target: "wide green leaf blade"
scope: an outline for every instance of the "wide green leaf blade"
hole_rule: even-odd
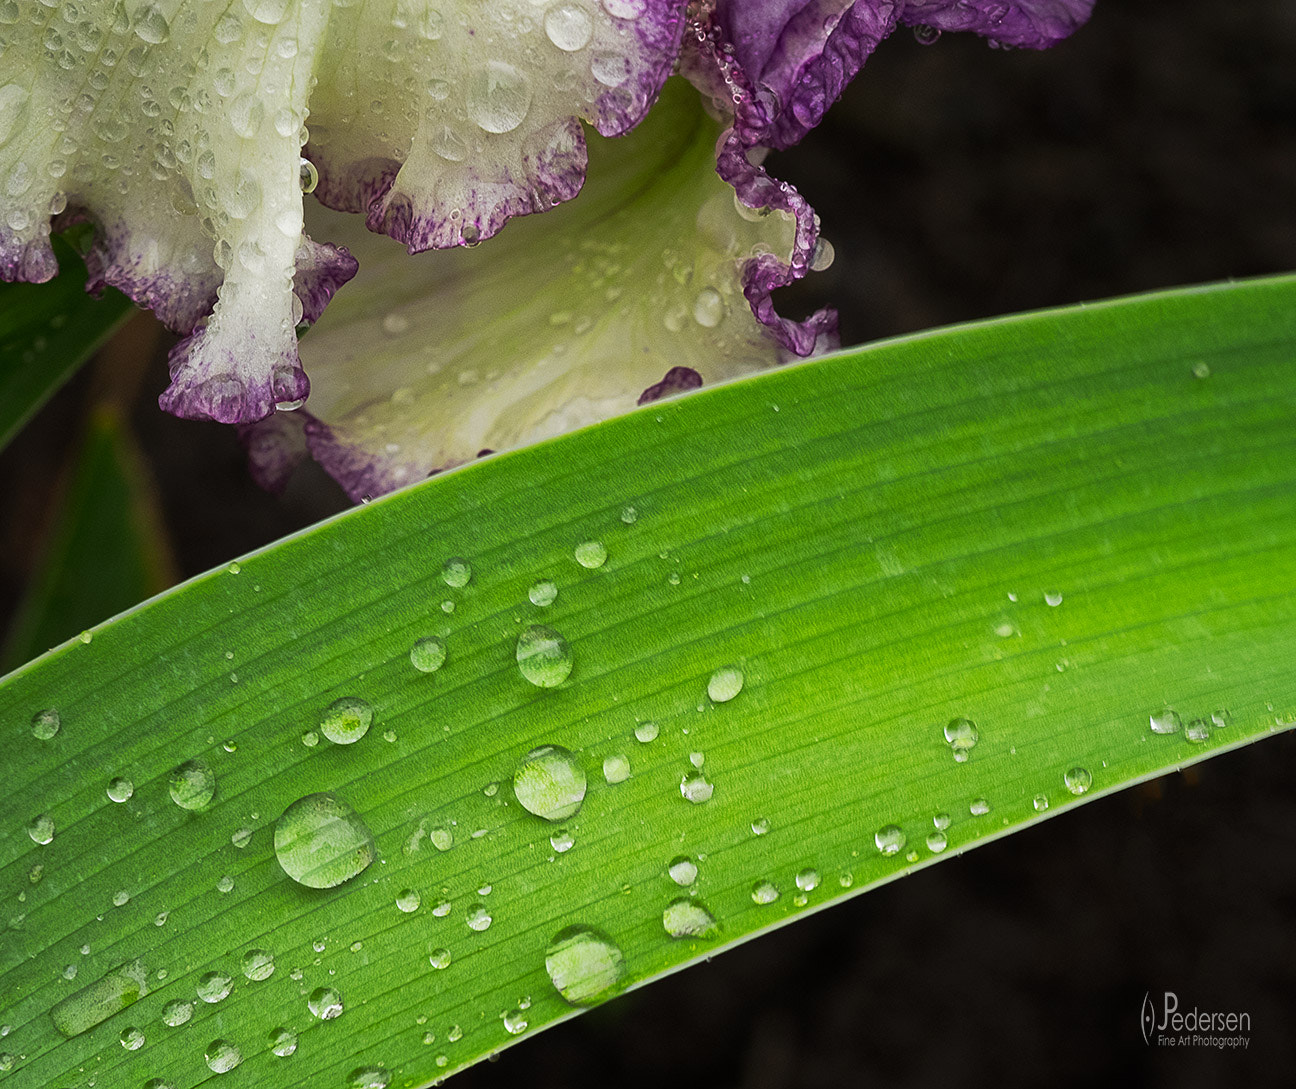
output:
[[[0,668],[12,668],[175,582],[151,481],[118,412],[105,406],[91,414],[57,521],[42,552],[42,565],[10,628],[0,654]]]
[[[0,867],[14,915],[2,947],[0,990],[13,1085],[136,1084],[251,1086],[423,1085],[573,1012],[550,980],[594,1002],[831,902],[1126,785],[1288,727],[1296,720],[1296,463],[1296,278],[1285,277],[1012,318],[885,343],[716,389],[428,481],[198,579],[36,662],[0,685],[6,768]],[[324,791],[347,803],[374,836],[373,863],[347,881],[372,850],[345,810],[308,800],[280,830],[289,869],[323,888],[295,883],[275,857],[275,824],[291,804]],[[578,812],[562,776],[519,766],[542,745],[565,746],[589,783]],[[371,704],[374,722],[354,744],[337,744],[364,716],[323,713],[344,696]],[[444,640],[445,660],[433,673],[414,668],[410,648],[427,636]],[[332,813],[331,849],[302,860],[302,831]],[[621,955],[577,953],[571,926],[601,931]],[[573,655],[567,679],[560,643],[533,625],[561,632]],[[413,656],[429,667],[440,651],[424,644]]]
[[[0,450],[48,398],[69,379],[131,312],[130,299],[109,287],[98,300],[85,293],[86,271],[82,261],[64,240],[56,236],[52,242],[61,267],[60,275],[48,284],[0,283]]]

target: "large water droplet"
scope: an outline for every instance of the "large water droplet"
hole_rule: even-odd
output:
[[[44,709],[36,713],[31,720],[31,727],[33,735],[40,740],[50,740],[58,733],[61,727],[61,719],[59,713],[53,709]]]
[[[761,880],[754,884],[751,891],[751,898],[757,905],[767,905],[776,901],[780,895],[778,888],[770,880]]]
[[[140,959],[113,969],[100,979],[58,1003],[51,1010],[51,1018],[59,1032],[70,1038],[84,1032],[131,1005],[148,993],[147,971]]]
[[[574,1005],[592,1004],[610,996],[624,975],[624,955],[615,942],[605,933],[588,926],[577,925],[564,928],[554,935],[546,951],[545,966],[553,985],[567,1002]]]
[[[669,863],[668,870],[669,875],[676,884],[685,887],[690,885],[697,879],[698,869],[695,863],[688,856],[678,856]]]
[[[132,29],[141,40],[152,45],[161,45],[169,39],[170,27],[158,4],[149,4],[135,13]]]
[[[587,787],[586,775],[573,753],[559,746],[545,745],[529,752],[514,774],[514,792],[520,804],[529,812],[550,821],[562,821],[572,816],[580,809]]]
[[[414,643],[410,651],[410,660],[415,669],[424,673],[431,673],[436,671],[442,666],[446,659],[446,647],[443,639],[435,636],[429,636],[418,640]]]
[[[605,545],[600,540],[588,540],[578,544],[574,550],[574,557],[581,566],[588,569],[596,569],[604,565],[607,559],[607,551]]]
[[[593,25],[591,17],[583,7],[573,3],[564,3],[550,9],[544,16],[544,27],[547,37],[557,48],[566,52],[576,52],[585,47],[592,37]]]
[[[878,850],[885,856],[891,856],[899,853],[905,847],[907,840],[902,830],[896,825],[892,824],[880,828],[875,834],[875,844]]]
[[[55,827],[53,820],[46,814],[40,814],[32,819],[26,826],[27,833],[32,840],[39,845],[47,845],[54,839]]]
[[[231,977],[217,971],[205,973],[200,979],[196,989],[198,997],[205,1003],[216,1004],[223,1000],[230,994],[233,985]]]
[[[180,1000],[172,1000],[164,1005],[162,1012],[162,1019],[164,1024],[170,1027],[177,1027],[188,1022],[192,1016],[194,1008],[191,1002]]]
[[[1179,731],[1182,726],[1182,721],[1178,713],[1168,708],[1150,714],[1150,727],[1153,732],[1159,734],[1170,734]]]
[[[798,872],[795,877],[795,882],[797,887],[804,892],[809,892],[817,888],[820,883],[820,876],[816,869],[810,868],[805,868]]]
[[[349,1089],[387,1089],[390,1083],[390,1075],[383,1068],[372,1066],[365,1066],[352,1071],[348,1079]]]
[[[204,1057],[207,1065],[214,1073],[221,1074],[228,1072],[238,1066],[242,1061],[241,1051],[234,1044],[222,1039],[212,1040],[206,1049]]]
[[[468,115],[483,130],[490,133],[506,133],[514,130],[521,124],[529,109],[532,93],[529,79],[515,67],[501,61],[491,61],[469,77],[465,98]]]
[[[539,687],[551,688],[562,684],[571,673],[574,659],[570,646],[562,635],[553,629],[542,625],[533,625],[524,630],[519,637],[516,649],[516,657],[519,669],[526,680]]]
[[[246,978],[252,981],[262,981],[269,978],[274,973],[274,958],[272,953],[266,950],[254,948],[247,951],[242,958],[241,969]]]
[[[461,588],[467,585],[471,578],[471,567],[467,560],[460,557],[453,557],[446,560],[442,567],[441,576],[445,584],[453,588]]]
[[[344,1005],[341,993],[330,987],[319,987],[312,992],[308,1000],[308,1007],[311,1013],[321,1020],[329,1020],[338,1018],[344,1011]]]
[[[541,580],[532,585],[528,593],[529,599],[534,605],[541,607],[547,607],[555,601],[558,595],[558,588],[552,580]]]
[[[313,888],[330,888],[349,880],[365,870],[375,858],[375,846],[372,834],[357,813],[346,803],[327,793],[318,793],[303,797],[288,807],[276,823],[274,841],[276,856],[285,873],[300,884]]]
[[[735,665],[728,665],[716,670],[712,675],[707,686],[707,691],[711,700],[716,703],[728,702],[741,692],[744,684],[744,675],[741,669]]]
[[[1086,769],[1082,767],[1074,767],[1064,774],[1064,783],[1068,791],[1076,796],[1086,793],[1092,785],[1092,774]]]
[[[710,800],[714,791],[714,784],[707,780],[701,771],[686,774],[681,778],[680,790],[683,797],[690,802],[696,804],[701,804]]]
[[[322,713],[319,724],[321,732],[332,741],[339,744],[351,744],[361,739],[368,732],[373,720],[373,707],[367,700],[353,696],[344,696],[331,703]]]
[[[951,720],[944,729],[944,738],[949,745],[957,762],[965,762],[968,758],[970,751],[977,743],[979,739],[979,732],[975,724],[970,719],[959,717]]]
[[[681,897],[668,905],[663,912],[663,926],[669,936],[676,939],[692,938],[709,939],[716,937],[720,928],[709,910],[698,901]]]
[[[215,774],[207,763],[200,759],[193,759],[178,766],[171,771],[168,782],[170,794],[174,802],[183,809],[194,811],[204,808],[212,801],[216,788]]]

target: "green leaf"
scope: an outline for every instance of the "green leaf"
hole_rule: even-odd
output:
[[[62,269],[59,276],[49,284],[0,283],[0,450],[6,445],[24,424],[121,324],[131,311],[130,301],[115,289],[106,289],[101,300],[85,294],[86,270],[80,259],[66,242],[56,236],[52,241]]]
[[[428,481],[197,579],[38,661],[0,684],[6,774],[0,864],[12,923],[0,952],[9,1085],[58,1088],[92,1069],[99,1084],[195,1086],[222,1069],[221,1086],[422,1085],[590,1004],[799,915],[1163,771],[1288,728],[1296,719],[1296,463],[1290,455],[1296,400],[1296,277],[1281,277],[1019,317],[902,339],[721,387]]]
[[[101,408],[90,419],[57,524],[43,550],[42,566],[9,631],[0,664],[9,669],[170,585],[175,581],[151,482],[120,417],[111,409]]]

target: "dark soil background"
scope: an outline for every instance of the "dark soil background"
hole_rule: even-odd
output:
[[[454,1079],[456,1088],[699,1085],[760,1088],[1105,1083],[1177,1086],[1293,1084],[1296,1046],[1296,738],[1289,734],[1102,801],[814,916],[539,1036]],[[1296,268],[1296,4],[1289,0],[1101,0],[1093,22],[1051,53],[989,51],[978,39],[948,35],[926,48],[903,31],[882,47],[823,125],[799,149],[770,158],[771,172],[794,182],[819,210],[837,262],[783,301],[792,313],[830,302],[841,310],[845,344],[1016,310]],[[345,507],[340,491],[316,469],[301,473],[282,502],[264,495],[249,480],[232,430],[165,417],[152,402],[166,381],[159,362],[139,360],[132,422],[157,483],[180,577],[190,576]],[[87,404],[106,374],[102,366],[68,386],[0,459],[0,617],[11,612],[40,549],[51,500]],[[1246,1052],[1147,1048],[1138,1023],[1144,993],[1177,992],[1183,1009],[1248,1011],[1253,1026]],[[142,324],[111,364],[126,371],[152,335]]]

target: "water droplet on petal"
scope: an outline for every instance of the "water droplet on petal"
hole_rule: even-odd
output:
[[[205,1052],[205,1062],[214,1073],[223,1074],[237,1067],[242,1061],[241,1051],[234,1045],[228,1041],[217,1039],[210,1043]]]
[[[169,793],[176,805],[184,809],[192,811],[203,809],[212,801],[216,788],[215,774],[207,763],[199,758],[186,762],[173,769],[168,778]]]
[[[729,665],[716,670],[712,675],[707,686],[707,691],[711,700],[716,703],[728,702],[741,692],[745,679],[742,671],[737,665]]]
[[[321,1020],[329,1020],[338,1018],[344,1011],[344,1003],[340,993],[331,987],[319,987],[312,992],[308,1000],[308,1007],[311,1013]]]
[[[373,720],[373,707],[367,700],[353,696],[344,696],[331,703],[322,713],[319,724],[321,732],[332,741],[338,744],[351,744],[361,739],[368,732]]]
[[[417,640],[413,645],[410,651],[410,660],[415,669],[424,673],[431,673],[436,671],[442,666],[446,659],[446,647],[443,639],[435,636],[429,636]]]
[[[544,27],[546,35],[553,45],[565,52],[577,52],[586,46],[592,37],[593,25],[590,15],[584,8],[574,3],[564,3],[550,9],[544,15]]]
[[[624,954],[608,935],[587,925],[568,926],[555,934],[546,951],[545,966],[554,987],[567,1002],[574,1005],[592,1004],[610,996],[624,975]]]
[[[483,130],[490,133],[508,133],[519,127],[528,112],[532,96],[530,81],[521,71],[502,61],[490,61],[469,77],[465,93],[465,103],[469,117]]]
[[[722,322],[725,315],[725,304],[720,294],[715,288],[707,287],[700,291],[694,299],[692,313],[697,324],[706,328],[715,328]]]
[[[310,160],[303,157],[299,162],[299,186],[303,194],[312,194],[317,187],[319,179],[318,170]]]
[[[516,658],[519,669],[525,679],[537,687],[548,688],[556,687],[564,682],[572,671],[574,660],[571,648],[566,639],[554,629],[541,625],[533,625],[524,630],[519,637],[516,649]]]
[[[274,841],[276,856],[285,873],[300,884],[313,888],[329,888],[339,885],[364,871],[373,861],[376,851],[372,835],[363,821],[351,807],[330,794],[318,793],[303,797],[288,807],[276,823]]]
[[[1086,793],[1092,785],[1092,775],[1088,770],[1082,767],[1076,767],[1069,770],[1064,776],[1064,783],[1068,791],[1076,796]]]
[[[520,804],[529,812],[550,821],[560,821],[568,819],[580,809],[587,787],[586,775],[573,753],[559,746],[545,745],[529,752],[514,774],[514,792]]]

